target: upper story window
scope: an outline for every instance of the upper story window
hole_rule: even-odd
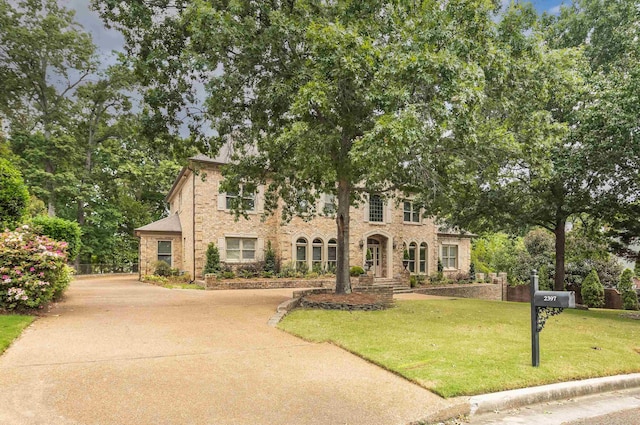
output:
[[[226,209],[231,209],[236,206],[238,202],[242,202],[242,206],[245,211],[255,211],[255,194],[246,194],[242,193],[239,195],[236,193],[230,192],[226,192]]]
[[[415,206],[412,201],[403,201],[403,222],[420,223],[420,209]]]
[[[256,239],[252,238],[226,238],[226,260],[232,262],[250,262],[255,261],[256,245]]]
[[[326,215],[331,215],[336,213],[336,200],[335,195],[329,194],[324,194],[324,202],[323,213]]]
[[[172,241],[158,241],[157,260],[165,262],[171,266],[172,264]]]
[[[458,249],[457,245],[442,245],[442,254],[441,258],[442,264],[444,268],[454,269],[458,269]]]
[[[371,195],[369,199],[369,222],[384,222],[384,204],[382,198],[378,195]]]

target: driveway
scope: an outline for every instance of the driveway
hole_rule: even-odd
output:
[[[450,406],[449,402],[332,345],[309,343],[265,325],[278,304],[291,296],[291,290],[196,291],[192,290],[170,290],[138,282],[130,277],[79,279],[72,283],[65,300],[29,327],[0,359],[0,424],[125,424],[129,425],[156,424],[408,424]]]

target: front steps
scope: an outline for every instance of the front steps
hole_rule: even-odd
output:
[[[393,278],[374,278],[374,286],[389,286],[393,287],[394,294],[408,293],[412,293],[414,291],[408,286],[404,285],[399,281]]]

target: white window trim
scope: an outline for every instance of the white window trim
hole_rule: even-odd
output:
[[[260,245],[261,247],[260,239],[256,235],[234,234],[226,234],[224,237],[224,262],[232,264],[239,264],[243,263],[247,264],[254,263],[260,261]],[[228,239],[240,239],[240,259],[229,259],[227,254],[228,252]],[[254,259],[242,259],[243,247],[243,240],[247,240],[250,239],[255,240],[254,249]]]
[[[446,243],[442,243],[440,249],[440,254],[439,258],[440,258],[443,264],[443,269],[446,270],[459,270],[459,259],[460,251],[459,246],[458,244]],[[445,258],[443,254],[443,251],[445,247],[449,248],[450,247],[456,247],[456,252],[455,261],[455,267],[445,266],[444,264],[444,260]],[[447,256],[447,258],[452,258],[448,256]]]
[[[374,195],[370,195],[366,205],[365,212],[365,221],[372,225],[383,225],[387,224],[387,216],[388,212],[386,207],[387,203],[380,195]],[[373,221],[369,218],[371,218],[371,204],[370,200],[372,196],[378,196],[382,203],[382,221]]]
[[[174,255],[173,250],[174,252],[174,247],[173,240],[169,240],[164,239],[160,240],[157,240],[156,249],[156,261],[161,261],[159,258],[161,254],[160,251],[159,246],[161,242],[168,242],[170,245],[170,252],[168,255],[170,256],[169,266],[173,268],[173,261]],[[166,256],[167,254],[162,254]]]
[[[422,225],[422,209],[418,209],[418,211],[415,210],[415,205],[413,201],[406,199],[402,201],[402,209],[401,207],[402,215],[402,220],[403,224],[410,225]],[[418,221],[406,221],[404,216],[405,214],[404,203],[406,202],[410,203],[411,207],[411,214],[413,219],[413,215],[417,214],[418,216]]]

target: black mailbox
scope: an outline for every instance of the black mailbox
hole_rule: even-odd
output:
[[[569,292],[565,291],[536,291],[534,294],[534,305],[537,307],[545,307],[568,308],[575,308],[575,294],[573,291]]]

